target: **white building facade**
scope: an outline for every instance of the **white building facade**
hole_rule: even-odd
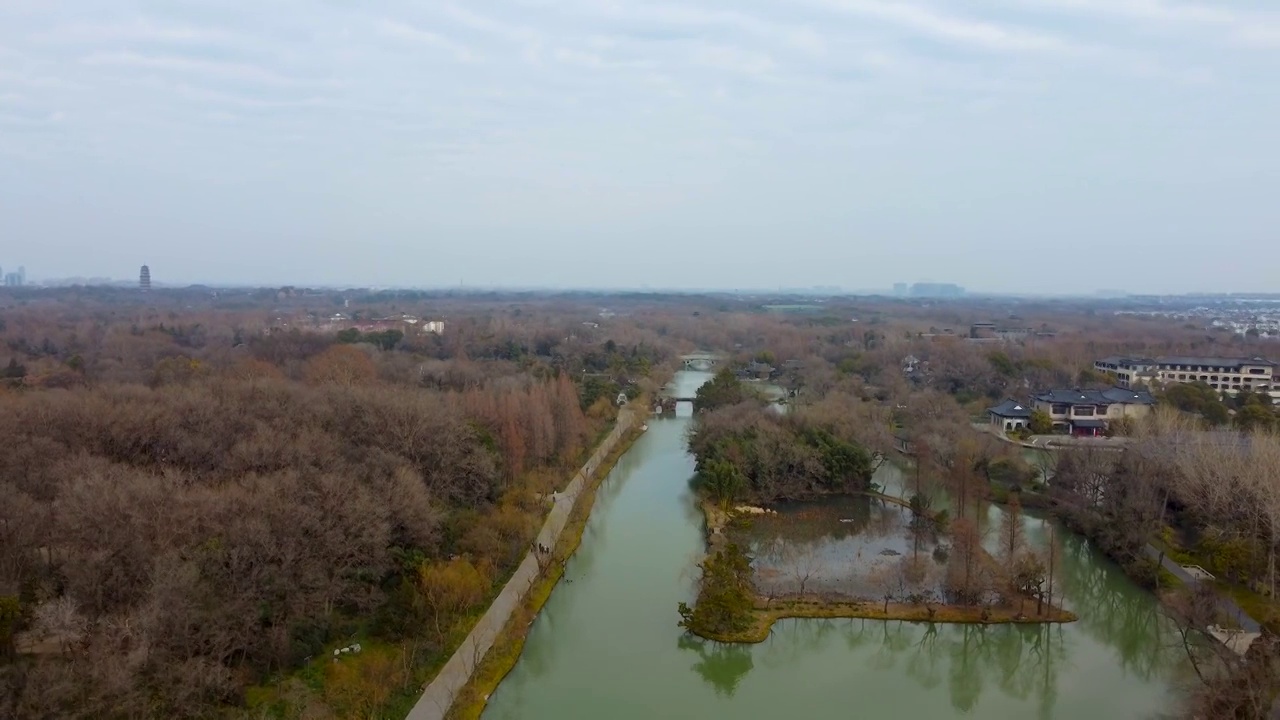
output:
[[[1093,364],[1095,369],[1113,376],[1119,386],[1128,388],[1140,383],[1150,385],[1201,382],[1223,394],[1234,395],[1243,390],[1270,396],[1273,400],[1280,399],[1280,393],[1275,380],[1276,364],[1263,358],[1228,358],[1177,356],[1154,358],[1113,357],[1102,358]]]

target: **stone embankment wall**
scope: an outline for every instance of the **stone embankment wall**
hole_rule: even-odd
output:
[[[462,644],[443,667],[407,716],[408,720],[443,720],[460,691],[464,687],[540,574],[539,562],[531,551]],[[562,492],[555,496],[553,505],[536,539],[536,543],[548,547],[555,547],[579,498],[587,484],[595,479],[596,472],[628,431],[641,422],[638,412],[623,408],[612,431],[601,443],[591,457]]]

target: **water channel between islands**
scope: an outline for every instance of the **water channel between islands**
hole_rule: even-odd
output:
[[[942,718],[1102,720],[1151,717],[1167,707],[1186,668],[1154,600],[1084,542],[1061,531],[1064,548],[1060,584],[1066,607],[1079,615],[1079,622],[1059,625],[953,625],[864,620],[781,620],[766,641],[757,645],[725,645],[692,638],[677,627],[676,603],[692,600],[697,561],[704,550],[703,522],[688,485],[694,463],[685,446],[689,408],[683,407],[679,417],[649,420],[649,429],[620,460],[602,486],[581,545],[530,632],[520,660],[491,698],[483,717],[489,720],[711,718],[780,720],[802,713],[805,718]],[[685,371],[674,379],[681,397],[690,395],[710,374]],[[891,494],[901,492],[902,474],[892,465],[883,466],[875,479]],[[1047,520],[1026,518],[1029,541],[1043,545],[1047,536]],[[988,518],[994,521],[1002,510],[992,506]],[[859,540],[869,552],[876,539]]]

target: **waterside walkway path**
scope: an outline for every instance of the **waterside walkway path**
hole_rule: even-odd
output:
[[[508,582],[462,644],[425,689],[421,697],[407,716],[407,720],[444,720],[458,694],[462,690],[542,571],[537,558],[531,549]],[[620,412],[615,427],[565,489],[553,497],[553,505],[535,541],[539,545],[552,548],[556,546],[583,489],[626,433],[641,420],[640,414],[625,406]]]
[[[1223,614],[1235,620],[1244,632],[1256,635],[1261,632],[1260,624],[1250,616],[1231,598],[1218,591],[1218,602],[1220,610]],[[1167,554],[1163,554],[1154,544],[1148,544],[1145,549],[1146,555],[1160,562],[1163,568],[1167,570],[1185,584],[1193,584],[1202,580],[1196,574],[1174,561]]]

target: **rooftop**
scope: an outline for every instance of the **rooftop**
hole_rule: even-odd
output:
[[[1187,356],[1169,356],[1157,358],[1157,362],[1162,365],[1218,366],[1223,367],[1238,367],[1244,365],[1275,366],[1275,363],[1260,357],[1246,358],[1201,357]]]
[[[1032,410],[1029,406],[1011,399],[1006,399],[1005,401],[996,406],[989,408],[988,412],[1002,417],[1017,418],[1031,418]]]
[[[1246,358],[1177,356],[1166,356],[1155,358],[1151,358],[1128,356],[1108,356],[1098,359],[1098,363],[1110,364],[1120,366],[1188,365],[1193,366],[1235,367],[1246,365],[1275,366],[1275,363],[1260,357]]]
[[[1154,365],[1158,362],[1155,359],[1149,358],[1126,356],[1108,356],[1098,360],[1097,363],[1102,363],[1128,367],[1132,366]]]
[[[1115,387],[1103,390],[1081,389],[1055,389],[1035,395],[1035,400],[1055,404],[1088,405],[1137,404],[1154,405],[1155,401],[1152,395],[1145,391],[1136,391],[1124,388]]]

